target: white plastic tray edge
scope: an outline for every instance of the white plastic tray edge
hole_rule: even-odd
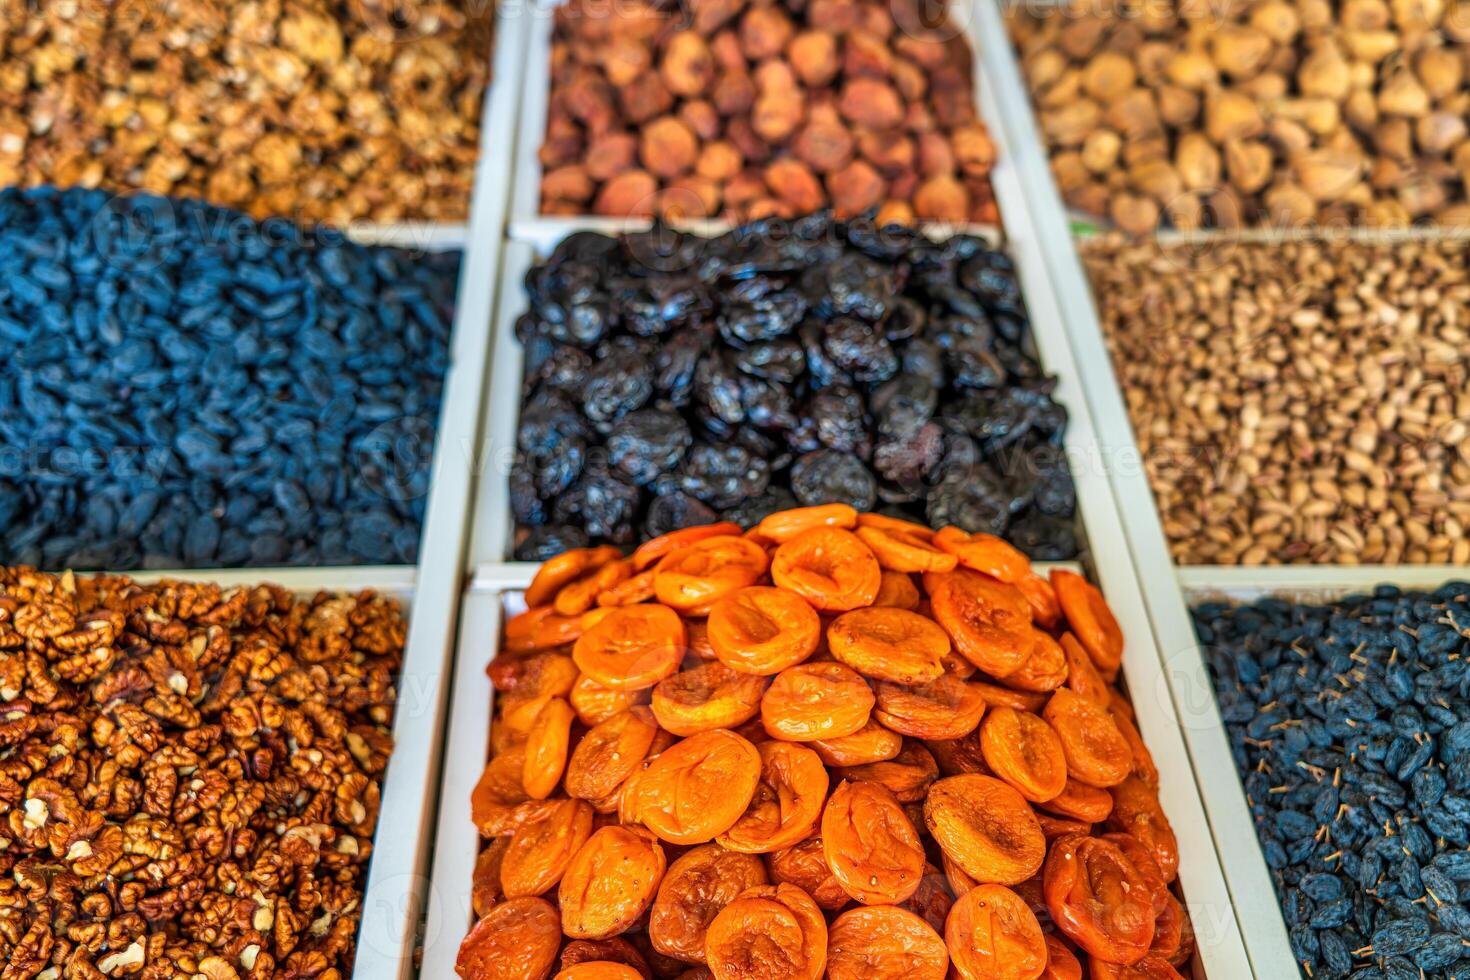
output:
[[[1406,590],[1432,591],[1452,581],[1470,582],[1470,565],[1439,565],[1285,566],[1183,566],[1176,569],[1181,588],[1192,602],[1207,598],[1225,598],[1242,603],[1269,596],[1299,598],[1308,601],[1325,601],[1356,593],[1369,593],[1378,585],[1390,584]]]
[[[510,162],[504,150],[513,142],[524,48],[513,21],[497,25],[491,79],[482,108],[481,140],[467,237],[462,258],[451,351],[452,358],[432,464],[432,480],[421,547],[415,599],[394,724],[395,747],[382,791],[382,814],[365,894],[354,977],[364,980],[404,980],[414,974],[414,952],[424,911],[445,717],[468,534],[475,459],[489,351],[489,330],[509,196]]]
[[[1086,401],[1098,425],[1099,465],[1111,480],[1125,537],[1117,546],[1132,557],[1160,656],[1154,696],[1167,719],[1140,714],[1140,728],[1153,746],[1150,728],[1166,727],[1184,736],[1204,809],[1185,826],[1175,817],[1175,831],[1212,835],[1238,925],[1248,959],[1232,954],[1233,966],[1217,969],[1207,964],[1210,975],[1232,979],[1250,974],[1262,977],[1294,977],[1298,972],[1264,862],[1179,585],[1092,302],[1089,286],[1070,236],[1070,231],[998,5],[991,0],[975,0],[981,63],[996,88],[1012,161],[1020,174],[1022,189],[1046,246],[1041,250],[1051,270],[1058,308],[1076,354]]]

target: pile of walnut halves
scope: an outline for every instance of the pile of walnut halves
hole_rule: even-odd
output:
[[[143,586],[121,576],[87,579],[0,568],[0,812],[0,960],[6,977],[79,977],[340,978],[350,975],[382,779],[391,745],[389,724],[406,626],[396,602],[369,593],[298,600],[276,587],[231,589],[174,582]]]
[[[877,209],[881,223],[929,221],[994,223],[999,219],[988,178],[996,152],[974,106],[971,56],[960,31],[909,0],[810,0],[796,3],[691,0],[683,12],[663,0],[631,0],[625,3],[571,0],[555,14],[548,129],[541,152],[543,213],[615,216],[726,217],[736,220],[797,216],[830,207],[842,218]]]

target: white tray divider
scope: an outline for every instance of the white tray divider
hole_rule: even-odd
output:
[[[514,138],[524,46],[518,20],[503,16],[496,27],[491,83],[483,103],[481,138],[466,243],[461,263],[451,355],[432,462],[432,478],[419,559],[416,593],[394,720],[395,744],[382,790],[382,813],[365,893],[354,976],[366,980],[405,980],[415,973],[414,953],[424,912],[445,713],[449,702],[449,681],[462,586],[477,445],[489,350],[489,328],[509,198],[510,160],[506,151]]]
[[[1204,810],[1188,819],[1213,836],[1228,887],[1234,910],[1250,961],[1208,971],[1213,976],[1232,978],[1246,976],[1293,977],[1298,971],[1233,759],[1132,430],[1121,391],[1114,376],[1087,279],[1070,236],[1070,229],[998,4],[990,0],[975,0],[981,59],[996,89],[1002,124],[1008,136],[1009,160],[1021,176],[1021,188],[1045,245],[1041,250],[1053,277],[1057,307],[1077,359],[1084,396],[1098,427],[1099,466],[1111,482],[1125,536],[1115,546],[1132,553],[1160,657],[1161,676],[1150,697],[1161,712],[1139,714],[1139,724],[1151,746],[1158,750],[1149,730],[1166,726],[1184,735]],[[1176,832],[1190,830],[1175,819]]]
[[[150,584],[166,580],[215,583],[224,588],[265,584],[277,585],[299,595],[321,591],[350,593],[368,589],[384,594],[400,594],[413,591],[417,578],[416,566],[387,566],[265,567],[153,570],[118,572],[78,572],[83,577],[97,574],[124,575],[140,583]]]
[[[464,223],[422,222],[399,222],[391,223],[353,222],[343,229],[345,236],[355,243],[365,245],[383,245],[421,251],[444,251],[464,248],[468,241],[469,227]]]

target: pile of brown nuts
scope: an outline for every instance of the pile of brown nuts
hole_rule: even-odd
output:
[[[1071,206],[1139,235],[1165,223],[1178,228],[1303,225],[1401,227],[1416,224],[1470,225],[1470,85],[1470,0],[1241,0],[1104,6],[1096,0],[1081,1],[1045,14],[1015,13],[1011,22],[1062,193]]]
[[[367,593],[300,600],[275,587],[235,588],[173,582],[145,586],[122,577],[79,578],[0,568],[0,826],[0,956],[7,977],[204,976],[217,980],[277,977],[343,977],[351,974],[382,779],[391,747],[391,715],[406,626],[396,602]]]
[[[1337,239],[1255,243],[1217,241],[1204,248],[1125,242],[1113,237],[1083,247],[1104,326],[1175,559],[1182,564],[1338,563],[1470,563],[1470,276],[1470,241],[1418,240],[1373,244]]]
[[[915,221],[995,223],[999,218],[988,180],[996,151],[974,108],[970,54],[962,38],[951,28],[922,29],[918,8],[873,0],[813,0],[805,4],[723,0],[696,0],[685,18],[658,0],[631,0],[618,4],[573,0],[557,10],[551,63],[552,89],[547,134],[541,152],[543,213],[686,218],[725,216],[737,220],[804,215],[830,206],[842,218],[877,209],[881,224]]]
[[[150,4],[79,1],[6,5],[0,23],[0,186],[81,186],[195,197],[252,214],[345,225],[355,220],[465,220],[479,140],[480,108],[488,77],[491,5],[442,2],[409,5],[381,0],[168,0]]]

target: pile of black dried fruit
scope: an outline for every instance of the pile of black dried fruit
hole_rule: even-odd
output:
[[[0,191],[0,334],[8,369],[0,373],[0,561],[50,568],[115,569],[267,565],[412,563],[416,558],[448,350],[459,256],[358,246],[333,233],[249,217],[198,203],[153,197],[111,198],[99,191]]]
[[[708,240],[662,228],[618,238],[582,232],[568,238],[525,278],[531,307],[516,326],[526,354],[525,388],[511,488],[517,528],[516,558],[535,561],[589,542],[631,543],[681,527],[725,518],[749,526],[777,509],[839,501],[932,524],[1002,534],[1039,560],[1075,557],[1074,488],[1061,445],[1067,418],[1037,360],[1011,260],[976,237],[960,236],[936,243],[910,231],[818,215],[792,223],[761,221]]]
[[[1273,599],[1238,608],[1211,602],[1194,609],[1194,619],[1295,954],[1312,980],[1409,980],[1462,977],[1470,973],[1470,583],[1455,582],[1427,595],[1388,587],[1319,607]]]

